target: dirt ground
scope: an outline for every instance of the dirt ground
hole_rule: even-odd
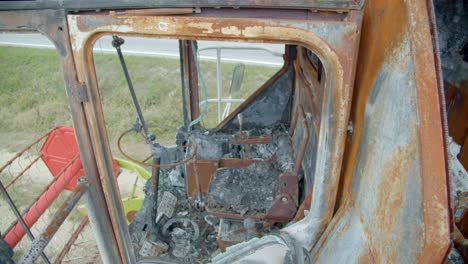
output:
[[[21,212],[33,201],[52,179],[52,176],[43,162],[39,160],[13,185],[8,190],[10,195],[13,199]],[[69,253],[64,259],[63,263],[99,263],[100,259],[91,228],[87,225],[74,244]],[[73,232],[79,225],[83,217],[75,208],[60,228],[47,247],[45,251],[50,260],[54,260],[70,237]],[[14,176],[18,174],[36,157],[37,150],[33,149],[11,164],[0,176],[2,183],[7,184]],[[52,218],[56,210],[71,192],[65,189],[52,204],[46,212],[42,215],[31,229],[33,234],[37,236],[43,231]],[[136,174],[127,170],[123,169],[118,178],[118,182],[122,197],[127,197],[130,193],[135,180]],[[12,211],[4,199],[0,199],[0,230],[4,232],[16,219]],[[26,251],[31,243],[28,237],[24,236],[20,243],[15,247],[15,259],[18,260],[24,251]],[[0,150],[0,166],[2,166],[16,154],[10,150]],[[144,183],[140,180],[137,185],[137,194],[141,193],[142,187]],[[79,205],[84,206],[86,198],[82,198]],[[38,263],[43,262],[40,259]]]

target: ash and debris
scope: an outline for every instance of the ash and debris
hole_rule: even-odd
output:
[[[264,214],[271,206],[277,194],[279,175],[284,172],[291,171],[294,165],[289,144],[289,135],[285,126],[279,126],[274,128],[246,130],[233,135],[214,132],[202,129],[193,131],[188,135],[179,136],[177,152],[165,149],[160,163],[172,163],[192,155],[193,148],[185,149],[186,153],[181,155],[180,146],[193,144],[197,145],[197,158],[203,160],[219,160],[225,158],[252,159],[257,161],[244,168],[221,168],[217,170],[210,183],[208,194],[204,203],[194,198],[187,198],[185,186],[184,170],[182,166],[170,169],[160,168],[159,178],[158,199],[160,204],[158,208],[157,224],[152,225],[152,215],[154,208],[154,194],[152,190],[152,178],[147,181],[144,188],[145,198],[141,209],[137,213],[129,228],[134,248],[140,258],[148,256],[158,256],[161,260],[176,261],[180,263],[208,263],[220,250],[217,243],[241,242],[278,229],[278,227],[264,227],[261,221],[257,222],[251,219],[241,221],[229,219],[220,219],[210,215],[204,211],[205,206],[213,205],[217,210],[252,215],[260,213]],[[236,140],[265,135],[271,136],[271,142],[264,144],[235,144]],[[159,207],[167,199],[167,206]]]
[[[268,228],[264,226],[262,221],[257,221],[251,218],[247,218],[242,220],[232,219],[226,219],[222,218],[219,223],[219,227],[218,238],[222,241],[227,241],[236,243],[245,241],[256,237],[259,238],[265,233],[270,233],[268,234],[277,233],[280,229],[276,227]]]
[[[197,143],[197,158],[205,160],[218,160],[224,158],[249,159],[258,161],[245,168],[237,167],[218,168],[211,180],[208,192],[207,203],[208,207],[218,212],[246,215],[255,215],[264,214],[272,205],[278,192],[278,180],[281,173],[291,171],[294,164],[289,143],[289,136],[285,126],[280,126],[275,128],[246,130],[234,135],[219,133],[212,133],[206,130],[199,130],[190,135],[189,142]],[[271,142],[264,144],[237,144],[237,139],[266,135],[271,137]]]
[[[464,0],[455,0],[453,1],[439,0],[434,1],[440,54],[444,80],[458,86],[461,80],[468,80],[468,6],[468,2]]]
[[[265,213],[268,208],[270,208],[277,194],[278,186],[278,178],[281,171],[269,162],[256,162],[245,168],[222,168],[217,170],[211,181],[209,188],[207,201],[208,207],[227,212],[232,211],[235,213],[254,215],[258,213]]]
[[[463,264],[465,263],[462,256],[461,255],[453,246],[452,247],[448,255],[445,263],[448,264]]]
[[[160,169],[159,196],[162,198],[164,192],[168,192],[177,197],[177,202],[175,206],[172,219],[163,215],[157,225],[157,239],[152,239],[169,245],[168,250],[158,255],[162,259],[171,260],[175,260],[182,263],[206,263],[210,260],[211,255],[216,249],[216,244],[212,238],[214,233],[214,227],[209,225],[204,219],[206,215],[197,205],[196,200],[186,198],[185,188],[173,185],[169,176],[174,169]],[[151,219],[151,214],[153,207],[153,194],[151,193],[152,179],[149,179],[146,183],[144,188],[145,196],[142,207],[137,213],[135,218],[129,226],[129,228],[135,252],[139,252],[146,239],[147,232],[150,232],[147,219]],[[173,222],[177,219],[189,219],[195,223],[196,227],[190,225],[176,224],[166,227],[170,232],[163,232],[165,224],[169,221]],[[199,229],[197,237],[188,238],[194,233],[194,229]]]
[[[452,180],[452,187],[451,185],[452,193],[452,199],[456,201],[459,194],[463,192],[468,192],[468,173],[460,162],[457,157],[460,151],[460,146],[449,136],[448,155],[449,173]]]
[[[221,133],[202,129],[194,131],[188,138],[188,143],[193,143],[197,145],[197,158],[201,160],[218,160],[224,158],[254,159],[259,160],[270,161],[275,158],[277,163],[281,165],[282,172],[290,171],[294,165],[289,144],[289,135],[285,126],[278,126],[273,129],[270,128],[246,130],[234,135]],[[262,136],[266,136],[272,136],[271,142],[267,144],[235,144],[235,139]]]

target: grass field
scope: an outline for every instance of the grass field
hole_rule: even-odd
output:
[[[8,148],[14,150],[18,147],[18,142],[27,142],[28,138],[32,140],[33,136],[45,131],[58,124],[71,125],[70,112],[68,108],[62,75],[58,62],[58,55],[54,50],[11,47],[0,47],[0,133],[2,137],[0,148]],[[162,126],[155,130],[159,140],[166,144],[173,144],[174,129],[182,125],[181,85],[178,59],[155,57],[129,56],[125,56],[129,71],[147,123]],[[106,54],[96,53],[95,61],[101,96],[109,138],[113,149],[118,135],[132,126],[137,116],[116,54]],[[233,98],[245,98],[249,95],[276,72],[279,68],[246,65],[245,75],[241,90],[235,94]],[[209,61],[202,61],[200,66],[206,82],[210,99],[216,97],[216,63]],[[223,76],[223,92],[227,93],[234,64],[230,63],[223,63],[222,70]],[[206,127],[213,127],[216,123],[216,104],[210,104],[209,112],[203,122]]]

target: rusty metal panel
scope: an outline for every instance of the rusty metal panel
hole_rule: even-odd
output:
[[[465,168],[468,170],[468,82],[464,81],[460,82],[460,88],[447,82],[444,83],[445,87],[446,94],[448,122],[448,127],[450,135],[457,144],[461,145],[461,150],[458,158]]]
[[[208,192],[208,188],[211,178],[214,174],[219,165],[217,160],[212,161],[208,160],[197,160],[194,167],[194,162],[189,162],[185,165],[186,175],[185,179],[186,181],[186,189],[188,197],[194,197],[200,193],[205,194]],[[197,185],[197,180],[198,182],[200,186]]]
[[[349,135],[343,170],[341,206],[325,234],[313,250],[314,258],[320,262],[334,262],[338,257],[331,252],[345,252],[348,256],[346,263],[370,262],[375,263],[442,263],[449,246],[449,212],[447,188],[447,177],[444,150],[444,137],[441,109],[440,86],[437,81],[438,71],[433,54],[429,12],[427,1],[369,1],[366,5],[356,82],[356,87],[351,117],[355,131]],[[360,241],[356,244],[343,243],[343,238]],[[336,229],[351,223],[355,228],[343,228],[339,233]],[[354,216],[354,221],[350,221],[350,216]]]

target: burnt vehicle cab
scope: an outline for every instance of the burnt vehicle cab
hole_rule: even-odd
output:
[[[433,8],[425,1],[364,1],[341,0],[280,3],[276,1],[202,1],[188,2],[156,1],[153,5],[141,0],[141,5],[126,6],[124,1],[103,4],[84,2],[80,4],[68,2],[42,9],[26,4],[18,10],[5,10],[0,13],[0,30],[37,30],[47,35],[59,50],[75,129],[85,170],[90,182],[88,211],[102,259],[106,263],[308,263],[442,262],[449,248],[449,210],[439,60],[434,54],[436,39],[432,22]],[[200,67],[199,44],[203,41],[221,41],[241,44],[251,42],[284,45],[282,65],[276,73],[237,105],[220,111],[214,126],[206,125],[209,98],[203,72]],[[183,120],[170,145],[160,141],[156,127],[141,109],[131,72],[123,54],[126,39],[133,37],[172,39],[179,42],[180,74],[181,104],[167,111],[182,111]],[[117,142],[109,143],[93,53],[95,42],[106,37],[111,38],[125,77],[137,121],[124,131]],[[139,211],[125,216],[113,170],[111,144],[117,144],[122,156],[134,163],[149,168],[151,176],[144,186],[145,198]],[[138,138],[144,145],[147,158],[138,158],[126,144],[127,137]],[[229,90],[235,91],[242,83],[243,67],[233,69]]]

